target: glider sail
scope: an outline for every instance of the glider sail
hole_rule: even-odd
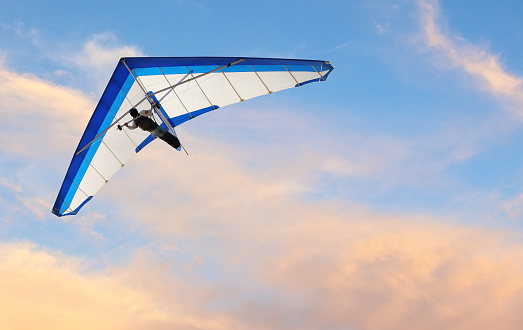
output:
[[[159,102],[160,107],[155,111],[156,122],[173,133],[175,127],[198,116],[231,104],[274,92],[315,82],[325,81],[333,68],[330,63],[326,61],[262,58],[214,57],[127,57],[120,60],[91,118],[76,150],[52,210],[56,216],[75,215],[114,174],[133,156],[154,139],[149,133],[139,130],[117,130],[116,125],[121,125],[130,120],[129,109],[135,107],[141,110]]]

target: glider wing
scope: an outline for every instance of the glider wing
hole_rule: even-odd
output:
[[[314,82],[325,81],[333,68],[328,61],[261,58],[219,57],[127,57],[120,60],[91,118],[76,150],[52,210],[56,216],[75,215],[114,174],[134,155],[154,139],[151,135],[138,129],[132,131],[126,130],[120,131],[115,128],[132,118],[127,113],[131,107],[144,108],[157,102],[161,105],[157,112],[157,120],[171,130],[175,127],[200,115],[227,105],[240,102],[255,97]]]

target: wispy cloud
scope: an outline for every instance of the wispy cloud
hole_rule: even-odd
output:
[[[0,178],[0,183],[5,186],[9,188],[14,191],[19,192],[20,192],[23,190],[22,186],[15,183],[9,181],[8,179],[4,178]]]
[[[503,202],[502,205],[504,209],[508,215],[511,219],[521,219],[523,216],[523,194],[520,194],[510,200],[506,201]]]
[[[103,89],[106,85],[108,80],[120,58],[124,57],[143,56],[145,55],[138,47],[131,45],[123,45],[113,33],[104,33],[95,35],[83,45],[81,50],[76,53],[70,53],[62,57],[64,61],[71,63],[76,67],[81,69]]]
[[[106,215],[98,212],[89,212],[80,216],[76,217],[69,217],[59,218],[64,222],[73,223],[79,230],[82,233],[96,239],[104,239],[103,233],[97,232],[94,228],[95,226],[100,224],[106,220]],[[48,205],[47,211],[50,209],[51,205]]]
[[[382,23],[373,22],[376,30],[378,33],[379,34],[384,34],[389,33],[389,29],[387,25],[381,24]]]
[[[40,197],[26,197],[18,196],[19,200],[24,207],[28,211],[39,219],[44,219],[44,216],[47,215],[52,205],[50,202]]]
[[[523,82],[522,78],[510,73],[503,66],[500,60],[500,56],[492,54],[486,49],[480,46],[471,44],[462,38],[444,30],[441,21],[439,3],[435,0],[418,0],[422,27],[426,44],[431,49],[437,51],[443,60],[442,65],[446,66],[451,65],[464,71],[476,79],[478,84],[487,91],[507,102],[514,112],[522,119],[521,105],[523,104]]]
[[[29,26],[21,22],[17,22],[12,27],[10,26],[7,27],[11,29],[21,38],[29,40],[32,44],[36,46],[40,46],[42,45],[42,41],[41,37],[40,32],[37,28]]]

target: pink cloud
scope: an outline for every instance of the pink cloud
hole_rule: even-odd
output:
[[[273,256],[257,270],[264,273],[271,285],[285,291],[281,296],[300,301],[284,312],[303,317],[309,329],[345,326],[357,329],[472,329],[484,327],[514,329],[523,320],[516,309],[523,299],[522,261],[523,249],[518,243],[522,237],[508,234],[446,223],[436,223],[437,219],[379,216],[362,212],[355,212],[352,216],[341,218],[305,217],[281,231],[282,235],[273,238],[270,243],[277,242],[280,258]],[[251,246],[264,246],[267,242],[251,242]],[[284,324],[277,324],[270,328],[284,328]],[[264,255],[262,251],[250,255]]]
[[[29,243],[0,244],[0,267],[3,281],[0,283],[2,312],[0,316],[0,328],[5,329],[135,329],[227,329],[226,323],[218,318],[200,318],[185,307],[186,303],[182,300],[174,299],[166,302],[154,286],[159,282],[183,288],[183,284],[178,283],[174,280],[162,281],[162,273],[157,277],[150,273],[146,283],[136,283],[129,277],[140,278],[136,274],[144,271],[131,267],[124,272],[120,271],[102,272],[87,271],[86,266],[81,260],[41,249]],[[146,265],[138,261],[134,267],[143,266],[156,267],[151,264]],[[160,291],[164,293],[175,288]]]
[[[191,252],[184,247],[165,250],[171,257],[159,259],[152,248],[146,247],[137,251],[131,262],[95,271],[84,261],[24,243],[1,244],[0,249],[0,268],[3,274],[0,288],[3,293],[0,302],[4,307],[0,322],[2,328],[28,329],[36,325],[58,329],[77,328],[146,329],[150,328],[215,329],[247,328],[252,329],[286,329],[294,327],[302,329],[335,328],[368,329],[473,329],[482,328],[515,329],[523,320],[518,308],[523,302],[523,249],[520,244],[521,234],[453,224],[437,218],[373,213],[361,209],[337,210],[321,205],[297,208],[291,204],[292,210],[271,214],[276,218],[263,223],[225,224],[224,231],[205,235],[215,243],[205,243],[205,249]],[[156,242],[160,245],[180,240],[172,230],[158,237]],[[219,265],[217,271],[222,275],[211,281],[206,280],[208,262]],[[182,252],[190,256],[185,262],[173,262],[181,257]]]
[[[83,94],[75,90],[57,85],[28,74],[17,74],[0,67],[0,74],[3,78],[0,84],[0,106],[8,110],[3,113],[4,121],[9,124],[0,131],[0,149],[8,153],[30,156],[48,156],[49,151],[59,149],[64,150],[66,145],[71,149],[75,147],[78,139],[78,132],[84,129],[94,106],[94,102]]]
[[[126,206],[122,214],[130,221],[135,221],[161,245],[177,244],[174,253],[184,250],[183,240],[201,241],[202,250],[195,251],[191,263],[182,268],[198,277],[205,277],[205,266],[219,264],[217,272],[224,275],[210,285],[191,283],[188,296],[210,297],[211,301],[227,303],[217,312],[238,328],[263,329],[285,329],[293,326],[304,329],[332,328],[377,329],[474,329],[486,324],[501,329],[512,329],[523,321],[517,309],[523,298],[523,251],[520,232],[511,233],[482,227],[456,224],[456,220],[423,215],[379,213],[350,205],[350,201],[304,201],[299,198],[300,189],[313,189],[315,184],[303,180],[316,166],[290,167],[252,168],[245,163],[250,151],[234,150],[232,159],[221,157],[217,149],[233,148],[187,135],[195,151],[189,157],[178,154],[159,142],[134,161],[132,168],[119,178],[116,184],[104,192],[105,197],[118,196],[118,202]],[[297,164],[309,158],[297,152]],[[193,300],[196,309],[203,303]],[[193,291],[197,286],[204,291]]]

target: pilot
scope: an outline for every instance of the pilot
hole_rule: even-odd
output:
[[[152,110],[143,110],[139,112],[136,108],[131,108],[129,113],[133,118],[132,120],[124,124],[124,126],[132,130],[136,129],[138,127],[143,130],[149,132],[154,136],[164,141],[174,148],[179,148],[181,145],[179,139],[168,131],[159,126],[157,123],[150,118],[153,114]],[[121,126],[117,127],[121,130]]]

